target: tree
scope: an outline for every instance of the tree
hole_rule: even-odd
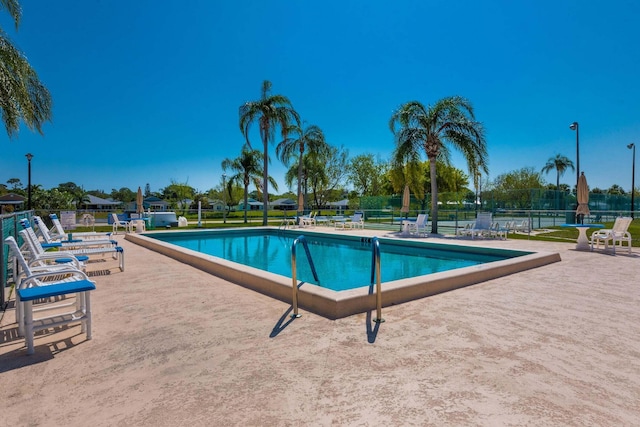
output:
[[[610,188],[606,190],[606,193],[610,195],[625,195],[626,193],[624,189],[620,186],[617,184],[613,184]]]
[[[60,192],[68,194],[71,198],[73,204],[75,204],[76,209],[80,209],[84,205],[90,202],[87,191],[86,193],[82,187],[81,187],[72,182],[60,183],[57,188]]]
[[[557,174],[556,187],[557,193],[560,189],[560,182],[559,184],[560,177],[570,168],[573,172],[574,168],[574,164],[570,159],[563,155],[557,154],[555,157],[549,158],[547,162],[543,168],[541,172],[547,174],[555,169]],[[556,209],[559,209],[558,203],[559,201],[559,195],[560,194],[556,193]]]
[[[276,151],[277,155],[286,166],[289,166],[291,159],[296,158],[298,170],[297,175],[297,196],[299,201],[302,195],[303,160],[306,150],[312,153],[319,153],[327,150],[328,148],[323,132],[318,126],[314,125],[304,128],[296,124],[291,124],[286,134],[292,134],[295,136],[286,138],[276,146]],[[298,206],[298,211],[299,215],[304,209],[304,206]]]
[[[410,161],[418,161],[423,149],[430,163],[432,233],[437,234],[438,203],[437,171],[436,166],[438,158],[449,163],[449,149],[445,143],[449,143],[465,156],[471,177],[481,170],[488,174],[487,161],[488,156],[483,126],[480,122],[476,121],[472,105],[469,101],[461,97],[456,96],[442,99],[438,101],[432,106],[425,107],[419,101],[411,101],[403,105],[392,115],[389,125],[395,137],[396,148],[394,152],[395,163],[403,163]]]
[[[299,125],[300,121],[299,117],[288,98],[282,95],[270,95],[271,81],[264,80],[262,87],[262,95],[259,100],[247,102],[239,108],[239,124],[241,132],[246,139],[247,144],[251,146],[249,138],[249,130],[250,126],[254,121],[258,121],[260,135],[263,145],[263,182],[262,186],[264,207],[263,216],[263,224],[265,227],[268,223],[268,207],[269,203],[268,188],[269,177],[268,172],[268,165],[269,161],[268,152],[268,148],[269,142],[273,142],[276,127],[279,125],[281,129],[283,139],[287,139],[287,133],[291,124],[295,124]]]
[[[118,190],[112,189],[110,197],[114,200],[119,201],[123,203],[127,203],[135,201],[137,196],[137,193],[126,187],[123,187]]]
[[[244,190],[244,223],[247,223],[248,189],[250,184],[253,182],[257,189],[260,185],[260,179],[263,174],[263,169],[260,150],[252,150],[249,146],[245,145],[239,157],[235,159],[224,159],[222,163],[223,170],[229,170],[237,172],[230,177],[227,183],[227,188],[222,190],[230,193],[230,190],[235,183],[242,183]],[[276,181],[270,176],[269,181],[276,190],[278,189]],[[229,201],[231,197],[227,197],[226,200]]]
[[[544,185],[541,173],[537,172],[531,167],[524,167],[524,168],[499,175],[493,182],[493,189],[486,192],[493,194],[493,199],[501,203],[502,207],[524,209],[532,209],[533,202],[532,197],[531,190],[543,189]]]
[[[22,188],[22,184],[20,179],[18,178],[9,178],[11,179],[7,180],[7,184],[11,185],[12,187],[12,191],[14,191],[18,190]]]
[[[12,44],[5,32],[0,29],[0,110],[7,134],[11,138],[18,133],[22,121],[29,129],[38,131],[42,135],[42,126],[45,121],[50,121],[52,116],[51,108],[52,104],[50,93],[40,81],[37,74],[28,62],[25,55]],[[0,7],[6,10],[13,19],[16,30],[20,26],[21,8],[18,0],[0,0]]]
[[[342,184],[345,180],[348,168],[348,151],[342,147],[338,148],[329,145],[329,150],[322,153],[310,153],[305,156],[305,165],[306,169],[305,188],[308,186],[313,194],[314,200],[314,206],[319,207],[323,206],[330,200],[329,197],[337,192],[344,193]]]
[[[389,170],[389,164],[381,161],[376,161],[373,154],[363,154],[355,157],[350,160],[348,170],[348,178],[359,195],[364,196],[374,196],[384,194],[385,183],[388,179],[387,174]]]
[[[161,190],[164,199],[168,199],[174,208],[182,208],[183,215],[185,215],[190,205],[188,202],[189,199],[193,199],[197,191],[186,183],[179,183],[171,179],[171,184]],[[138,194],[134,193],[134,201]]]

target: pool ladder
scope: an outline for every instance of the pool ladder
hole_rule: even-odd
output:
[[[298,318],[302,316],[298,313],[298,295],[297,272],[297,267],[296,248],[298,243],[302,243],[315,281],[318,282],[318,277],[309,249],[308,244],[304,236],[302,235],[294,240],[291,251],[292,277],[292,299],[293,313],[289,316],[292,318]],[[376,302],[377,316],[374,322],[379,323],[385,322],[381,315],[382,302],[381,293],[381,278],[380,271],[381,267],[380,256],[380,245],[377,237],[371,238],[372,250],[371,283],[372,285],[376,279]]]
[[[292,245],[291,253],[292,275],[292,282],[293,294],[292,299],[293,313],[289,316],[292,318],[298,318],[302,316],[298,312],[298,297],[297,272],[296,249],[298,243],[302,243],[315,281],[318,282],[318,278],[317,274],[309,249],[308,244],[304,236],[302,235],[295,239]]]
[[[372,254],[371,277],[370,283],[373,284],[375,278],[376,288],[376,303],[377,317],[373,321],[377,323],[385,322],[381,315],[382,302],[381,293],[381,277],[380,272],[381,268],[380,253],[380,246],[379,241],[377,237],[373,237],[371,240],[372,248]]]

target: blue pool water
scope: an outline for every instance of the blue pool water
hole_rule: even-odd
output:
[[[301,231],[282,231],[270,229],[235,230],[173,233],[153,233],[150,237],[185,248],[291,278],[291,247],[295,239],[301,235]],[[372,254],[370,239],[351,236],[307,233],[305,237],[318,275],[318,282],[314,280],[303,246],[299,244],[296,249],[297,263],[297,280],[311,283],[337,291],[351,289],[370,285]],[[380,239],[381,263],[381,281],[386,282],[496,261],[526,254],[526,252],[483,249],[405,241]]]

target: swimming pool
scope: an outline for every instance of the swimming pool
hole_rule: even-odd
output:
[[[375,297],[369,283],[371,267],[371,238],[343,233],[331,234],[308,230],[281,230],[271,227],[257,227],[252,229],[198,230],[128,234],[126,239],[211,273],[219,277],[291,303],[292,285],[290,260],[292,240],[304,233],[308,242],[317,242],[309,247],[321,282],[315,285],[306,259],[300,247],[297,264],[299,282],[305,282],[300,286],[298,299],[300,307],[334,319],[370,310],[375,307]],[[400,239],[380,238],[383,306],[392,305],[454,289],[560,260],[559,254],[526,252],[492,248],[471,247]],[[338,285],[350,288],[345,290],[334,290],[326,287],[325,283],[338,281],[321,276],[331,270],[346,276],[349,270],[356,270],[355,266],[364,273],[364,277],[349,276]],[[455,259],[453,268],[438,271],[433,269],[444,263]],[[431,264],[424,270],[424,260],[431,256],[438,260],[435,266]],[[331,255],[337,246],[349,246],[347,252]],[[313,254],[317,248],[328,251],[321,255]],[[401,277],[395,275],[395,270],[402,272]]]
[[[244,229],[220,233],[204,232],[155,234],[150,237],[188,249],[287,277],[291,277],[291,248],[295,239],[301,235],[300,231],[287,231],[268,229]],[[309,263],[303,253],[298,257],[297,268],[297,280],[313,284],[335,291],[342,291],[370,285],[371,263],[371,238],[336,235],[307,235],[306,239],[315,268],[318,274],[318,281],[314,279]],[[388,240],[380,245],[382,267],[381,278],[383,282],[393,281],[491,262],[528,254],[528,252],[512,251],[503,251],[490,253],[464,250],[456,248],[445,249],[431,245],[410,246],[401,241],[392,241]]]

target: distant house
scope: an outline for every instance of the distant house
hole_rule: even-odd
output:
[[[169,203],[157,197],[153,196],[150,196],[143,199],[143,210],[160,211],[167,211],[168,209]],[[127,203],[125,207],[126,212],[137,212],[137,201]]]
[[[216,212],[222,212],[224,209],[224,202],[220,200],[216,199],[207,199],[209,204],[209,209],[211,209]]]
[[[0,213],[11,212],[15,211],[19,206],[25,204],[25,198],[20,195],[12,193],[0,196]]]
[[[87,203],[83,203],[81,207],[83,207],[88,210],[109,210],[119,206],[123,203],[123,202],[106,199],[91,195],[87,195],[89,202]]]
[[[145,210],[150,209],[153,211],[165,211],[168,209],[169,203],[157,197],[153,196],[148,197],[144,198],[143,205]]]
[[[295,201],[288,198],[283,198],[271,202],[270,205],[272,209],[283,210],[296,210],[297,208],[297,204]]]
[[[245,209],[244,200],[242,200],[239,204],[237,209],[240,211],[249,210],[247,211],[262,210],[264,209],[264,203],[248,197],[247,206]]]
[[[330,202],[326,205],[328,205],[330,209],[334,209],[338,211],[346,210],[349,209],[349,200],[347,199],[343,199],[343,200],[335,202]]]

